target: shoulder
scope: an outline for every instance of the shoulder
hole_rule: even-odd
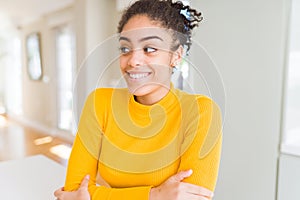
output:
[[[211,98],[205,95],[199,94],[191,94],[180,90],[176,90],[177,95],[180,100],[180,103],[182,107],[183,113],[185,118],[191,120],[195,117],[195,119],[199,117],[203,120],[207,119],[208,121],[212,120],[221,122],[222,120],[222,115],[221,110],[217,103]]]
[[[88,95],[88,96],[85,102],[85,106],[88,107],[99,107],[103,108],[109,106],[112,99],[114,97],[114,100],[120,101],[129,95],[128,89],[126,88],[98,88],[94,90]],[[118,97],[116,98],[113,96],[118,95]]]
[[[99,116],[98,117],[105,113],[110,111],[112,103],[112,101],[116,101],[113,103],[118,103],[124,99],[123,97],[127,96],[129,92],[127,88],[98,88],[94,90],[88,95],[88,96],[85,102],[85,111],[90,113],[91,112],[95,113]],[[115,97],[115,94],[122,96],[120,97]]]
[[[123,96],[128,96],[128,89],[126,88],[98,88],[94,90],[89,94],[88,99],[93,99],[99,101],[99,100],[103,101],[111,99],[115,94],[117,94]]]
[[[188,93],[184,91],[177,89],[175,91],[182,104],[186,106],[198,106],[200,110],[201,109],[205,109],[214,108],[219,109],[219,107],[215,101],[211,98],[205,95],[199,94],[194,94]]]

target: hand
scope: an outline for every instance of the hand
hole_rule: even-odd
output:
[[[174,175],[165,181],[164,183],[157,187],[152,188],[150,192],[150,200],[208,200],[212,198],[213,194],[213,192],[203,187],[188,183],[182,182],[182,180],[192,175],[192,170],[188,170],[186,171],[182,171]]]
[[[54,192],[55,197],[57,197],[57,200],[90,200],[90,196],[88,191],[89,175],[85,176],[81,183],[79,188],[78,189],[78,190],[70,192],[66,191],[62,188],[59,189]]]

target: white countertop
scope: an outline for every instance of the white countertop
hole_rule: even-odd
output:
[[[55,198],[53,192],[58,188],[63,186],[65,178],[65,174],[66,168],[61,165],[42,155],[33,156],[20,159],[0,162],[0,199],[11,200],[54,200]]]

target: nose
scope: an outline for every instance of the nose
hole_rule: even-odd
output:
[[[144,61],[144,57],[143,50],[141,49],[134,49],[131,54],[128,62],[128,65],[134,68],[134,67],[138,67],[142,65],[143,65]]]

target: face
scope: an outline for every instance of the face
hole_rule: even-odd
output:
[[[173,39],[171,32],[159,26],[159,24],[152,21],[146,16],[138,15],[131,18],[124,27],[120,35],[119,41],[120,45],[120,67],[123,75],[127,83],[128,88],[131,93],[135,95],[137,100],[141,103],[146,104],[151,104],[155,103],[164,97],[169,92],[172,71],[172,67],[179,63],[182,53],[182,49],[180,48],[174,52],[170,51]]]

